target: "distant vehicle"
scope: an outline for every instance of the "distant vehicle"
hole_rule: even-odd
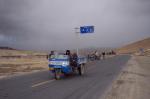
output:
[[[55,75],[55,79],[59,79],[62,77],[60,76],[65,76],[66,74],[77,73],[77,74],[82,75],[85,73],[85,65],[87,61],[86,57],[80,57],[82,56],[75,57],[71,57],[68,55],[62,55],[58,54],[60,55],[51,55],[50,59],[49,60],[49,70]]]

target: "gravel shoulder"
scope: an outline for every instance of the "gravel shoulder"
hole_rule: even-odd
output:
[[[105,99],[149,99],[150,95],[150,83],[149,85],[150,79],[150,57],[146,56],[136,56],[134,55],[128,62],[120,74],[117,78],[113,83],[109,90],[104,98]]]

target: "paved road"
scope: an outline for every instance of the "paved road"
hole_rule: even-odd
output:
[[[93,62],[88,65],[87,66],[87,71],[86,75],[83,76],[71,75],[66,78],[57,81],[52,78],[50,73],[47,71],[40,72],[22,76],[14,77],[6,79],[0,80],[0,99],[100,99],[100,98],[104,93],[108,87],[119,73],[121,69],[126,63],[129,60],[130,56],[124,55],[120,56],[116,56],[112,58],[109,58],[105,60],[97,61]]]

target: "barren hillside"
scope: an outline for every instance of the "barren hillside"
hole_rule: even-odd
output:
[[[149,38],[139,41],[133,43],[125,46],[121,48],[120,48],[116,51],[119,53],[134,53],[139,52],[140,47],[141,48],[145,50],[143,51],[149,51],[150,47],[150,36]]]

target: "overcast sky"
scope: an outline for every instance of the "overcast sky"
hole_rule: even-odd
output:
[[[132,42],[145,38],[150,37],[150,0],[0,0],[0,46],[9,46],[22,49],[35,49],[39,50],[58,49],[63,49],[80,47],[119,47]],[[95,25],[95,32],[92,34],[79,35],[79,38],[75,33],[75,27],[85,26],[84,25]]]

